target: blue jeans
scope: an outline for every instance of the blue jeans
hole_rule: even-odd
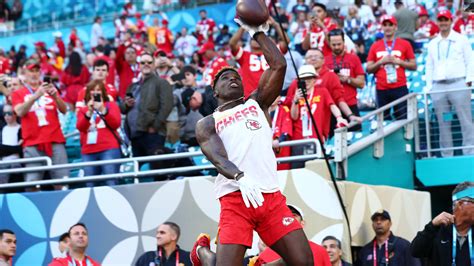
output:
[[[82,160],[85,162],[116,159],[121,158],[121,152],[119,148],[107,150],[106,151],[88,154],[82,154]],[[104,174],[111,174],[118,173],[120,168],[120,164],[105,164],[98,166],[90,166],[84,167],[84,176],[90,176]],[[107,180],[105,185],[111,186],[116,185],[117,180]],[[87,186],[92,186],[92,183],[87,183]]]

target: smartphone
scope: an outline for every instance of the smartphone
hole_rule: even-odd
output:
[[[43,82],[46,83],[50,84],[51,82],[52,84],[52,80],[51,76],[47,75],[46,74],[43,78]]]
[[[101,99],[101,95],[99,94],[94,94],[93,98],[95,102],[101,102],[102,100]]]
[[[133,94],[130,92],[129,92],[125,94],[127,95],[125,96],[132,98],[134,98]]]

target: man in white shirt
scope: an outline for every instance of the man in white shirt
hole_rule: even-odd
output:
[[[188,28],[184,27],[181,30],[181,35],[176,41],[174,47],[177,52],[179,56],[185,56],[185,58],[190,58],[196,50],[198,42],[198,41],[194,36],[190,35],[188,35],[187,29]]]
[[[429,43],[426,64],[426,75],[427,89],[431,91],[431,95],[439,126],[440,136],[440,148],[443,149],[441,153],[443,157],[453,156],[453,150],[444,150],[444,149],[453,147],[451,127],[451,108],[454,107],[461,126],[463,141],[462,145],[469,148],[463,148],[463,155],[469,155],[474,154],[474,126],[472,121],[471,104],[471,90],[459,90],[467,87],[471,87],[474,80],[474,58],[472,55],[472,49],[467,37],[460,34],[451,29],[453,19],[450,10],[444,10],[439,13],[437,17],[440,30],[440,34]]]
[[[103,30],[101,25],[102,21],[102,18],[98,16],[98,17],[95,18],[91,33],[90,46],[91,48],[95,48],[98,44],[100,37],[104,37]]]

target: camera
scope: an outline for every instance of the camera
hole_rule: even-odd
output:
[[[339,66],[336,66],[333,71],[335,72],[333,73],[339,74],[341,69]]]
[[[101,102],[102,100],[101,99],[101,95],[97,93],[93,95],[93,98],[95,102]]]
[[[134,98],[133,94],[130,92],[129,92],[125,94],[127,95],[125,96],[132,98]]]

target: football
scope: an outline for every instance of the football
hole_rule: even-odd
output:
[[[264,23],[268,20],[269,16],[269,12],[264,0],[237,0],[236,11],[237,16],[240,20],[248,25],[253,26],[258,26]]]

